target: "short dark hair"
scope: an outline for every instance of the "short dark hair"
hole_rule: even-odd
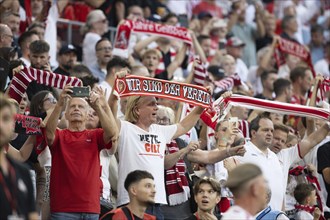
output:
[[[291,86],[291,81],[287,79],[282,78],[278,78],[273,84],[274,92],[276,96],[276,97],[282,94],[285,90],[286,89]]]
[[[299,78],[301,78],[305,77],[305,72],[310,69],[309,68],[304,66],[298,66],[291,70],[290,75],[290,79],[292,82],[292,83],[296,82]]]
[[[90,69],[86,66],[82,64],[78,64],[74,66],[73,67],[71,71],[73,73],[82,73],[80,72],[89,73],[87,74],[92,76],[93,75]],[[78,77],[80,76],[75,76]]]
[[[107,67],[107,69],[108,75],[110,71],[115,67],[125,68],[126,67],[130,69],[131,69],[131,67],[127,60],[125,59],[123,59],[117,56],[115,56],[108,62]]]
[[[283,30],[287,28],[288,24],[292,19],[296,19],[296,17],[291,15],[286,15],[288,16],[284,16],[284,18],[283,18],[281,23],[281,27]]]
[[[260,77],[261,77],[261,82],[265,81],[268,77],[270,74],[277,74],[277,71],[274,69],[270,70],[267,70],[263,71]]]
[[[104,41],[107,41],[112,42],[107,38],[104,37],[100,39],[100,41],[99,39],[95,45],[95,49],[97,52],[97,48],[100,43]]]
[[[209,177],[205,177],[205,178],[200,179],[195,183],[193,188],[195,197],[198,193],[200,189],[200,186],[203,184],[209,184],[216,193],[220,196],[221,194],[221,187],[219,182],[214,179]]]
[[[199,35],[197,38],[198,42],[201,44],[202,41],[208,39],[210,39],[210,36],[206,35]]]
[[[126,188],[127,192],[131,184],[141,181],[143,179],[150,179],[154,180],[154,178],[151,173],[148,172],[144,170],[136,170],[131,172],[127,175],[127,176],[124,183],[125,190]]]
[[[34,54],[39,54],[49,52],[50,48],[49,44],[46,41],[42,40],[38,40],[36,41],[35,41],[31,43],[29,49],[30,47],[30,52]]]
[[[315,24],[311,26],[311,33],[318,33],[316,32],[320,33],[323,33],[324,30],[322,26],[318,24]]]
[[[39,35],[34,31],[28,31],[23,33],[22,33],[18,39],[18,43],[20,47],[21,49],[22,47],[22,46],[27,40],[28,39],[34,35]]]
[[[269,116],[269,113],[268,112],[264,112],[260,114],[255,118],[251,121],[249,128],[250,137],[252,137],[252,134],[251,134],[253,130],[258,131],[258,130],[260,127],[259,123],[261,119],[267,119],[271,120]]]
[[[178,16],[174,13],[169,13],[162,18],[161,19],[162,24],[163,23],[167,22],[170,18],[174,17],[178,18]]]
[[[100,80],[92,75],[86,75],[88,76],[78,77],[79,78],[80,78],[83,84],[83,86],[90,86],[92,89],[95,83],[96,85],[99,81]]]
[[[294,196],[296,200],[299,204],[304,204],[307,197],[311,195],[311,192],[315,190],[316,189],[314,185],[313,184],[301,183],[297,185],[294,191]]]

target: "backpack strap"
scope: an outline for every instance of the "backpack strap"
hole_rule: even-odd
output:
[[[127,218],[127,220],[133,220],[132,217],[132,215],[129,209],[125,206],[126,207],[122,207],[122,210]]]

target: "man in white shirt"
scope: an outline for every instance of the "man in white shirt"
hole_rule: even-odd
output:
[[[250,163],[246,163],[238,166],[231,171],[227,180],[226,185],[231,191],[234,196],[235,206],[230,207],[228,211],[224,213],[221,219],[224,220],[230,220],[234,219],[241,220],[251,220],[256,218],[252,217],[265,207],[267,203],[267,183],[260,168],[260,167]]]
[[[251,121],[250,128],[250,132],[251,142],[248,142],[245,146],[246,152],[243,157],[237,157],[236,159],[243,163],[252,163],[258,165],[261,169],[265,177],[269,184],[270,189],[272,193],[272,196],[270,201],[270,205],[273,210],[282,210],[283,203],[284,199],[284,193],[285,189],[283,177],[283,171],[279,161],[275,153],[269,150],[273,140],[273,133],[274,129],[273,122],[264,114],[258,116],[253,120]]]
[[[330,77],[330,42],[329,40],[326,44],[325,53],[326,54],[324,58],[315,63],[314,67],[317,74],[321,74],[326,77]]]
[[[185,118],[177,124],[165,126],[156,124],[157,118],[157,102],[155,98],[150,96],[133,96],[128,98],[126,109],[125,121],[117,120],[117,124],[120,130],[118,144],[119,166],[118,189],[118,196],[117,205],[120,206],[129,203],[129,198],[127,193],[123,186],[126,175],[134,170],[138,169],[147,170],[154,176],[157,194],[156,195],[155,202],[159,204],[167,204],[164,180],[164,170],[170,168],[169,165],[172,161],[177,159],[176,154],[169,154],[165,156],[165,151],[166,143],[188,132],[197,122],[200,115],[203,111],[203,107],[197,107]],[[162,215],[156,207],[156,212],[151,213],[162,219]]]

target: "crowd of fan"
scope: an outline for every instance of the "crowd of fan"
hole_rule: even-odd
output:
[[[225,119],[219,120],[214,130],[199,119],[205,109],[199,106],[185,111],[187,104],[168,99],[148,96],[120,97],[114,90],[115,80],[129,74],[166,80],[196,84],[192,54],[200,60],[208,71],[202,82],[215,99],[236,94],[274,101],[329,109],[330,92],[326,93],[320,102],[316,87],[330,75],[330,3],[325,0],[287,0],[283,1],[267,0],[195,0],[187,1],[165,0],[86,0],[82,1],[0,0],[0,90],[7,94],[16,72],[24,66],[80,79],[91,91],[85,99],[72,96],[74,87],[67,84],[62,90],[30,81],[20,103],[7,95],[0,94],[0,219],[125,219],[298,219],[330,219],[330,121],[252,110],[237,106],[231,108]],[[113,55],[113,43],[109,38],[108,26],[117,27],[124,19],[155,22],[160,24],[187,27],[193,45],[162,36],[133,34],[129,42],[129,55],[127,59]],[[285,62],[279,66],[274,55],[281,38],[304,46],[310,53],[312,66],[292,54],[284,54]],[[15,114],[27,115],[42,118],[42,135],[30,135],[13,132]],[[56,23],[61,17],[86,23],[80,30],[73,28],[73,44],[68,44],[64,39],[67,26]],[[231,77],[240,82],[223,89],[218,82]]]

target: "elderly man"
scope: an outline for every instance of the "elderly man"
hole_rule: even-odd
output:
[[[3,47],[11,47],[11,45],[13,41],[14,37],[12,32],[10,28],[5,24],[1,24],[0,22],[0,48]]]
[[[99,200],[100,196],[100,166],[99,151],[104,148],[111,149],[112,145],[111,139],[115,138],[118,132],[115,120],[110,109],[106,104],[102,90],[99,89],[93,90],[88,98],[89,103],[96,112],[101,122],[102,129],[96,129],[86,130],[86,124],[89,107],[86,99],[74,97],[71,97],[73,86],[66,86],[63,90],[55,107],[46,125],[46,137],[52,156],[52,167],[50,192],[51,198],[51,215],[52,219],[62,219],[66,218],[79,219],[83,218],[94,219],[98,219],[100,210]],[[65,113],[65,116],[68,121],[68,128],[63,130],[57,128],[58,121],[65,103],[65,99],[69,99]]]
[[[267,184],[265,179],[260,168],[253,164],[248,163],[246,164],[240,165],[233,169],[230,173],[227,181],[226,186],[230,189],[234,196],[235,205],[230,208],[222,217],[221,219],[225,220],[240,219],[252,220],[254,215],[256,214],[266,206],[267,201]]]

